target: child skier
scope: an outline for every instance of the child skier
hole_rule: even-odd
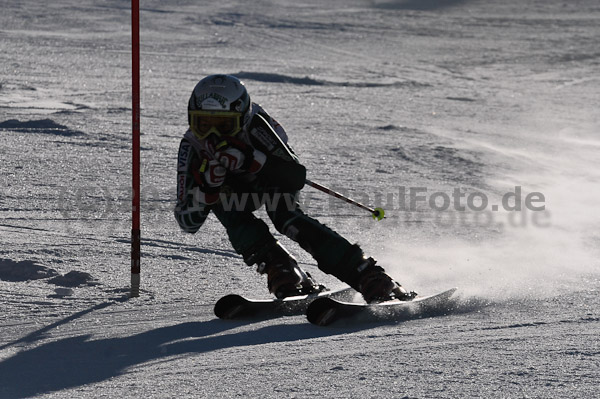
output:
[[[295,198],[305,184],[306,170],[288,145],[286,131],[261,106],[252,102],[243,83],[232,75],[212,75],[204,78],[195,87],[188,102],[188,116],[189,128],[181,141],[178,155],[176,220],[185,232],[197,233],[211,210],[225,228],[233,247],[248,265],[257,265],[258,273],[267,274],[268,290],[278,298],[318,292],[323,289],[311,276],[299,267],[296,261],[271,234],[265,222],[254,215],[254,211],[264,203],[268,216],[277,230],[297,243],[314,257],[320,270],[333,275],[360,292],[368,303],[392,299],[411,300],[415,293],[409,293],[379,267],[373,258],[365,257],[360,247],[349,243],[346,239],[303,212]]]

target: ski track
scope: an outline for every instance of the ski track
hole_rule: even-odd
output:
[[[517,2],[379,0],[272,2],[202,4],[188,1],[144,1],[142,7],[142,297],[126,299],[129,276],[130,187],[130,3],[62,0],[50,3],[7,1],[0,16],[0,129],[2,164],[0,179],[0,398],[196,397],[330,397],[334,398],[598,397],[600,380],[598,222],[599,173],[597,165],[599,84],[597,43],[600,9],[595,1],[527,3]],[[460,291],[447,315],[401,322],[321,328],[308,324],[303,316],[241,322],[216,320],[211,311],[217,298],[232,291],[256,297],[267,295],[265,279],[243,264],[213,216],[195,237],[180,233],[172,216],[175,156],[185,127],[188,95],[200,77],[217,72],[235,73],[245,81],[251,95],[287,128],[292,144],[308,168],[309,178],[366,202],[384,204],[387,219],[377,224],[361,211],[306,188],[303,193],[307,211],[363,247],[407,287],[425,295],[458,285]],[[409,211],[401,207],[402,187],[426,187],[429,192],[484,192],[493,204],[516,185],[545,194],[550,224],[537,227],[530,213],[515,222],[507,212],[494,213],[493,224],[475,212],[436,212],[423,201]],[[284,237],[278,236],[311,274],[335,290],[341,284],[321,273],[309,256]]]

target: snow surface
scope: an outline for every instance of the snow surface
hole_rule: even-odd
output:
[[[87,398],[112,397],[245,397],[394,397],[431,398],[480,397],[591,398],[600,396],[599,200],[600,6],[597,1],[355,0],[311,1],[142,1],[142,145],[143,225],[142,296],[125,300],[129,280],[130,178],[130,3],[124,0],[3,1],[0,16],[0,130],[2,165],[0,180],[0,397]],[[457,308],[446,316],[385,325],[321,328],[308,324],[302,316],[252,322],[231,322],[214,319],[212,303],[230,291],[266,297],[265,279],[241,263],[213,216],[196,236],[181,234],[172,216],[177,146],[186,126],[186,102],[195,82],[205,75],[219,72],[236,74],[245,81],[252,97],[270,111],[286,128],[312,179],[386,210],[387,219],[376,223],[364,212],[308,188],[304,190],[307,211],[362,246],[407,287],[425,294],[456,286],[461,290]],[[422,201],[412,210],[401,209],[402,187],[452,194],[459,187],[466,196],[480,191],[490,197],[487,211],[437,211]],[[524,194],[543,192],[546,211],[490,212],[517,185]],[[342,284],[320,272],[309,256],[281,236],[307,270],[334,289]]]

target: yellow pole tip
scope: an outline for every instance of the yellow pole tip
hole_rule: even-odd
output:
[[[385,213],[383,209],[381,208],[375,208],[373,213],[372,216],[374,220],[381,220],[385,217]]]

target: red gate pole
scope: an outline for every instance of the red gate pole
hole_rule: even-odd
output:
[[[139,297],[141,256],[140,209],[140,57],[139,28],[139,0],[132,0],[131,4],[132,24],[132,112],[133,116],[132,125],[132,220],[131,243],[131,278],[130,297]]]

